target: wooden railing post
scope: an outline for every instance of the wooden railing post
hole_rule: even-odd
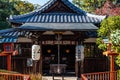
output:
[[[110,67],[110,80],[111,80],[115,79],[114,72],[115,71],[114,68],[114,56],[110,55],[110,64],[111,62]]]
[[[11,55],[8,55],[7,58],[7,68],[10,72],[11,70]]]

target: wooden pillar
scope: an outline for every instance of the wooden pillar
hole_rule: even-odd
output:
[[[37,63],[37,74],[38,72],[41,76],[42,78],[42,43],[41,42],[39,43],[40,47],[40,58],[38,62]],[[41,80],[42,80],[42,79],[41,78]]]
[[[42,80],[42,55],[39,62],[39,72],[41,76],[41,80]]]
[[[41,53],[40,57],[39,66],[39,71],[41,75],[41,80],[42,80],[42,41],[40,41],[40,45],[41,49],[40,53]]]
[[[111,80],[115,79],[114,72],[115,71],[114,66],[114,56],[112,55],[110,55],[110,80]]]
[[[114,55],[110,55],[110,70],[111,72],[115,71],[114,66],[115,66],[114,63]]]
[[[11,55],[8,55],[7,58],[7,68],[10,72],[11,70]]]
[[[109,54],[110,58],[110,73],[111,71],[110,76],[110,80],[111,80],[115,79],[115,75],[114,71],[115,73],[115,68],[114,57],[119,54],[115,53],[112,53],[112,51],[110,55]]]
[[[118,55],[115,51],[111,51],[112,44],[110,42],[108,45],[108,54],[110,57],[110,80],[111,80],[115,79],[115,72],[114,74],[115,70],[115,66],[114,61],[115,63],[114,58],[114,57]]]
[[[75,61],[75,68],[76,78],[78,75],[78,61]]]
[[[33,61],[35,65],[33,65],[33,70],[34,74],[39,75],[40,79],[41,80],[42,80],[42,41],[40,40],[40,36],[39,34],[39,38],[33,38],[33,41],[38,43],[35,43],[40,46],[40,50],[39,51],[40,55],[40,59],[35,62],[33,59]]]

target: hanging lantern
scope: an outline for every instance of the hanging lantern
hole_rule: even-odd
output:
[[[65,50],[66,53],[70,53],[70,50],[68,49]]]
[[[49,49],[48,48],[47,53],[51,53],[51,49]]]
[[[39,45],[34,44],[32,47],[32,59],[35,60],[39,60],[40,58],[40,53],[41,49]]]

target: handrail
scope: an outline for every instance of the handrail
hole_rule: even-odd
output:
[[[30,76],[29,75],[21,74],[10,73],[6,73],[0,72],[0,79],[5,80],[30,80]]]
[[[81,76],[82,80],[110,80],[111,76],[109,75],[113,75],[112,78],[115,78],[112,80],[117,80],[118,78],[118,76],[117,71],[113,71],[115,72],[101,72],[91,73],[81,74]],[[114,76],[115,77],[113,77],[113,76]]]
[[[83,74],[81,74],[81,76],[82,80],[88,80],[86,76]]]

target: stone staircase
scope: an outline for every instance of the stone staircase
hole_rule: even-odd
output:
[[[44,76],[43,75],[42,80],[53,80],[53,77],[51,76]],[[64,80],[77,80],[77,77],[64,77]],[[62,80],[62,77],[60,76],[56,76],[55,75],[54,80]]]

